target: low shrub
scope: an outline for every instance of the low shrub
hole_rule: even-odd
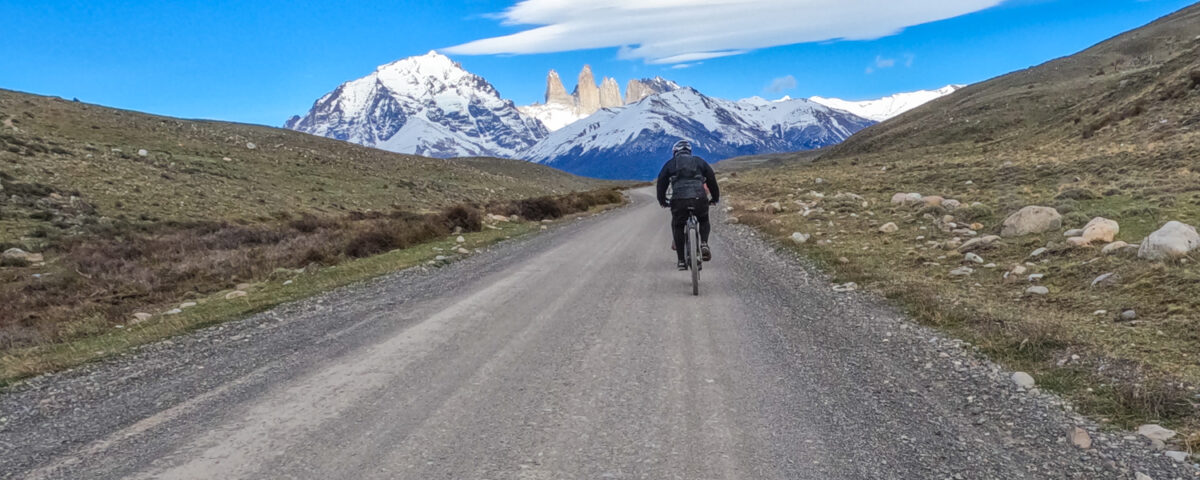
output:
[[[79,334],[75,326],[83,319],[112,325],[124,323],[136,309],[175,302],[186,297],[215,293],[244,281],[268,278],[279,269],[300,269],[314,263],[328,265],[405,248],[447,236],[457,226],[468,232],[482,230],[482,212],[474,206],[459,205],[437,213],[416,213],[407,211],[352,213],[339,217],[306,214],[292,219],[284,216],[255,223],[209,222],[175,223],[134,223],[114,220],[89,226],[82,235],[55,239],[47,256],[54,259],[53,269],[36,278],[0,269],[0,326],[0,350],[42,343],[62,341]],[[608,190],[513,201],[495,205],[498,210],[536,220],[559,217],[598,205],[622,201],[620,192]]]

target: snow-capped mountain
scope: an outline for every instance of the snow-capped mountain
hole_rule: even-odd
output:
[[[964,87],[966,85],[950,85],[936,90],[923,90],[905,93],[901,93],[875,100],[859,101],[847,101],[842,99],[813,96],[809,100],[834,108],[850,112],[856,115],[879,122],[885,121],[933,100],[949,94]]]
[[[520,113],[511,101],[502,99],[496,89],[484,79],[468,72],[449,58],[432,51],[425,55],[407,58],[381,66],[369,75],[343,84],[317,100],[307,115],[293,117],[285,123],[286,128],[396,152],[438,157],[475,156],[515,157],[548,134],[541,123]]]
[[[837,143],[875,122],[803,99],[772,102],[732,101],[710,98],[690,87],[649,96],[623,108],[605,109],[552,133],[522,154],[522,158],[556,167],[575,174],[602,178],[643,179],[653,178],[669,155],[672,143],[682,138],[690,139],[697,154],[712,162],[733,156],[812,149]]]

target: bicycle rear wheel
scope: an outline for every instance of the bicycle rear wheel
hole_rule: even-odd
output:
[[[689,267],[691,271],[693,296],[698,296],[699,292],[699,278],[701,266],[700,249],[700,241],[698,227],[693,219],[689,224],[687,240],[688,255],[689,259]]]

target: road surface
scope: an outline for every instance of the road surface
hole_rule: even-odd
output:
[[[9,478],[590,479],[910,479],[1132,478],[1141,471],[1155,478],[1193,478],[1192,468],[1169,461],[1121,432],[1106,433],[1068,412],[1053,395],[1018,390],[1001,370],[963,344],[914,325],[869,294],[832,292],[828,280],[739,227],[717,224],[712,242],[715,258],[703,271],[701,297],[690,296],[690,276],[674,269],[665,212],[642,189],[626,208],[556,226],[532,238],[511,241],[441,269],[415,269],[150,346],[112,360],[33,380],[0,395],[0,476]],[[1086,452],[1066,442],[1066,432],[1076,425],[1090,430],[1096,446]]]

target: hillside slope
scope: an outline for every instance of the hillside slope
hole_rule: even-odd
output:
[[[59,230],[106,217],[149,222],[169,220],[257,219],[298,212],[330,213],[384,209],[429,210],[464,202],[486,202],[593,188],[599,183],[523,161],[492,159],[435,159],[393,153],[283,129],[223,122],[183,120],[10,91],[0,90],[0,174],[4,188],[0,209],[0,242],[10,243],[42,227]]]
[[[1191,6],[1144,27],[1110,39],[1077,54],[969,86],[898,117],[899,121],[885,122],[862,131],[830,152],[830,157],[918,148],[968,153],[1030,147],[1039,148],[1060,143],[1073,146],[1105,143],[1171,141],[1194,139],[1200,125],[1194,91],[1200,81],[1200,6]]]
[[[1143,254],[1147,245],[1161,245],[1169,221],[1200,226],[1200,5],[1195,5],[1073,55],[973,85],[860,132],[812,160],[811,153],[796,153],[767,163],[782,166],[730,173],[722,185],[740,222],[754,225],[830,268],[843,288],[875,290],[901,303],[913,316],[958,334],[995,359],[1033,375],[1039,387],[1066,394],[1080,410],[1125,427],[1156,422],[1191,433],[1200,432],[1200,409],[1193,398],[1200,385],[1200,335],[1200,249],[1180,248],[1172,259]],[[1011,214],[1036,205],[1051,220],[1035,229],[1005,233]],[[1106,233],[1089,239],[1079,230],[1101,224]],[[1199,435],[1180,435],[1193,447]],[[734,160],[729,165],[752,164],[754,159]]]

